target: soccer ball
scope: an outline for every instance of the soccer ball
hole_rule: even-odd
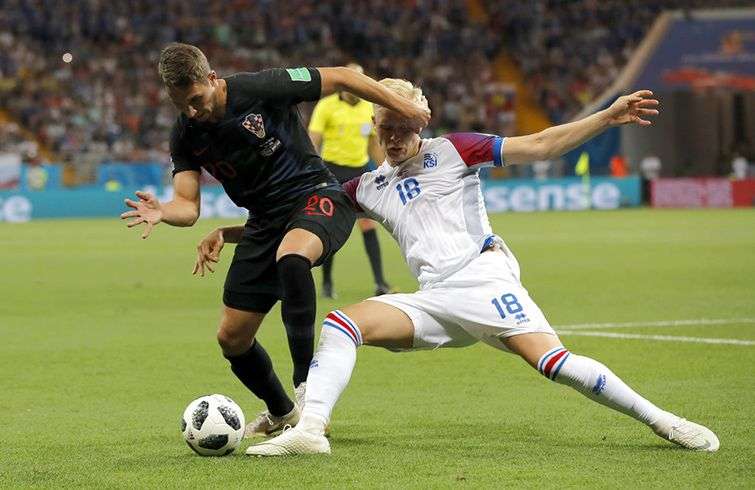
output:
[[[184,438],[190,448],[200,455],[205,456],[222,456],[230,454],[239,446],[243,437],[245,426],[245,420],[242,410],[234,401],[224,395],[214,394],[200,397],[192,401],[185,410],[181,419],[181,430]]]

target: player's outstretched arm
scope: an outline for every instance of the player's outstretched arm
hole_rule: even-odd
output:
[[[331,67],[327,68],[317,68],[320,73],[322,86],[321,91],[321,98],[342,91],[347,91],[363,99],[399,113],[409,119],[421,129],[429,124],[430,116],[430,111],[388,89],[369,77],[354,70],[344,67]]]
[[[137,191],[136,196],[138,200],[125,199],[126,205],[134,209],[121,214],[121,219],[134,218],[126,223],[129,228],[144,223],[145,227],[141,237],[145,239],[149,236],[154,226],[162,222],[175,226],[191,226],[197,221],[200,211],[199,171],[185,171],[177,173],[174,177],[174,200],[161,204],[158,199],[149,193]]]
[[[611,127],[624,124],[637,124],[641,126],[647,126],[652,124],[648,117],[657,115],[659,102],[652,97],[653,93],[648,90],[641,90],[632,94],[619,97],[610,107],[577,121],[548,128],[540,132],[524,136],[506,138],[503,149],[504,158],[507,164],[516,164],[556,158],[580,145]]]

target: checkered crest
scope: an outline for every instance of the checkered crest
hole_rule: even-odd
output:
[[[261,139],[265,137],[265,131],[264,122],[262,116],[259,114],[249,113],[243,121],[242,125],[245,129]]]

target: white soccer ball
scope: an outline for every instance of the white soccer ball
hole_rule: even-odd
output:
[[[204,456],[223,456],[232,453],[240,444],[243,437],[245,426],[245,420],[242,410],[234,401],[224,395],[214,394],[200,397],[192,401],[184,411],[181,421],[181,430],[186,443],[198,454]]]

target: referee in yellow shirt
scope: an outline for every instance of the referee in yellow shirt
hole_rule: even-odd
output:
[[[315,149],[319,150],[326,165],[341,183],[345,182],[359,176],[368,170],[370,158],[379,165],[383,162],[384,156],[379,146],[373,126],[372,118],[374,113],[372,104],[348,92],[340,92],[321,99],[316,105],[309,124],[308,131]],[[357,221],[363,234],[364,242],[376,284],[376,295],[388,293],[390,289],[383,276],[380,248],[376,230],[376,222],[363,218]],[[332,278],[333,258],[329,258],[323,264],[323,279],[322,292],[324,297],[335,298]],[[348,67],[363,74],[363,68],[356,64],[349,64]]]

